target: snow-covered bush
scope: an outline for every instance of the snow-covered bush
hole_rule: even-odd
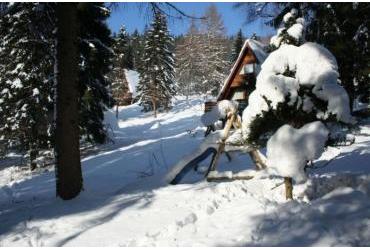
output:
[[[338,84],[339,73],[335,57],[325,48],[318,44],[308,42],[298,46],[303,39],[303,27],[304,21],[297,17],[296,11],[294,10],[284,16],[285,31],[279,29],[277,37],[282,38],[276,45],[277,50],[271,53],[262,65],[262,69],[257,77],[256,90],[252,92],[249,98],[249,104],[243,113],[242,129],[244,138],[249,144],[264,146],[268,139],[267,148],[268,166],[276,168],[281,176],[294,177],[301,179],[303,168],[308,160],[312,160],[320,155],[327,140],[329,132],[325,128],[324,124],[353,124],[354,120],[350,113],[349,98],[343,87]],[[312,144],[316,144],[315,152],[311,151]],[[291,40],[286,34],[293,37],[296,33],[295,40]]]
[[[271,170],[276,172],[280,175],[286,177],[294,177],[298,182],[306,179],[304,168],[307,162],[315,159],[320,156],[323,151],[328,135],[329,131],[322,122],[316,121],[305,125],[299,129],[296,129],[289,125],[284,125],[280,128],[277,131],[269,140],[267,144],[267,164],[271,169]]]

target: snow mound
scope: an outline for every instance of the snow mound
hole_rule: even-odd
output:
[[[201,117],[201,121],[205,126],[209,126],[213,124],[219,120],[220,119],[225,119],[228,113],[233,113],[233,114],[237,113],[238,105],[238,103],[234,101],[224,100],[221,101],[216,104],[218,105],[213,106],[211,110],[211,111],[204,113]]]
[[[279,175],[285,177],[291,177],[298,182],[305,180],[306,176],[304,169],[308,161],[314,160],[320,156],[324,150],[325,142],[327,141],[329,132],[321,121],[317,121],[305,125],[299,129],[295,129],[289,125],[285,125],[279,128],[273,136],[269,140],[267,144],[267,165],[275,172]]]

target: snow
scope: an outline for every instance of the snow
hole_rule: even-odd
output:
[[[251,39],[247,39],[247,41],[252,50],[254,54],[257,58],[259,64],[262,64],[265,60],[267,58],[267,54],[264,49],[265,46],[261,43],[258,41]]]
[[[306,176],[304,169],[308,161],[314,160],[320,156],[324,150],[324,147],[328,137],[329,132],[323,123],[317,121],[305,125],[299,129],[295,129],[288,125],[284,125],[278,129],[272,137],[268,140],[267,147],[267,165],[272,171],[281,176],[286,177],[291,177],[298,182],[306,180]]]
[[[349,98],[343,87],[338,84],[338,68],[337,63],[334,57],[326,48],[314,43],[308,42],[298,47],[296,46],[283,44],[279,49],[272,52],[262,65],[262,69],[260,73],[257,77],[256,90],[249,96],[249,105],[243,113],[243,122],[244,132],[248,134],[248,128],[250,123],[256,116],[269,109],[264,98],[268,100],[272,109],[276,109],[278,104],[285,102],[286,97],[289,97],[288,105],[303,103],[303,110],[312,111],[312,102],[305,97],[302,101],[298,94],[298,90],[303,86],[313,86],[312,93],[318,98],[328,102],[327,112],[324,114],[318,113],[317,118],[326,118],[331,114],[336,116],[337,120],[346,123],[354,123],[355,121],[350,112],[349,103]],[[288,69],[294,73],[293,77],[284,76],[283,74]]]
[[[283,20],[284,23],[287,23],[292,17],[293,19],[293,16],[291,12],[288,12],[288,13],[284,15]]]
[[[129,90],[132,94],[133,97],[135,97],[137,96],[137,92],[136,89],[138,85],[139,81],[140,75],[137,71],[131,70],[129,70],[125,69],[125,74],[128,84]]]
[[[18,78],[16,78],[12,83],[12,87],[20,89],[21,88],[23,88],[23,84],[22,84],[20,79]]]
[[[76,199],[63,201],[55,197],[55,172],[51,169],[44,169],[34,174],[20,169],[7,159],[0,159],[0,245],[4,247],[39,246],[247,246],[370,246],[370,240],[370,166],[370,121],[361,125],[354,144],[347,147],[329,147],[318,160],[314,161],[315,168],[308,170],[308,182],[294,186],[294,201],[286,202],[281,178],[267,175],[264,171],[255,171],[247,154],[234,152],[230,163],[223,154],[217,172],[230,171],[254,175],[253,180],[213,183],[204,182],[203,174],[192,171],[183,183],[175,186],[167,185],[163,180],[170,166],[174,165],[190,152],[195,151],[204,140],[204,129],[199,119],[203,112],[203,98],[194,96],[188,100],[184,97],[178,97],[174,102],[174,109],[167,113],[160,113],[156,119],[149,113],[140,113],[141,108],[136,104],[119,108],[119,117],[112,138],[115,142],[95,148],[92,154],[82,156],[84,190]],[[114,117],[115,110],[110,110],[106,115]],[[330,161],[329,166],[320,167]]]
[[[292,25],[287,31],[288,34],[297,40],[298,40],[302,39],[303,35],[304,27],[301,23],[297,23],[293,25]]]
[[[208,126],[212,125],[221,119],[225,119],[228,113],[236,114],[237,112],[238,107],[238,103],[234,101],[224,100],[221,101],[216,104],[218,105],[213,106],[211,110],[209,112],[205,112],[202,116],[201,119],[202,123],[206,126]]]
[[[34,88],[33,90],[33,94],[31,95],[36,96],[40,94],[40,93],[38,89],[39,88]]]

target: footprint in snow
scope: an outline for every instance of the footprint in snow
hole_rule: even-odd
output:
[[[179,227],[183,227],[189,224],[194,224],[198,219],[197,215],[195,213],[191,213],[182,221],[177,221],[176,223]]]

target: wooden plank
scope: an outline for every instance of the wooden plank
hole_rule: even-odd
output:
[[[205,175],[205,177],[207,177],[210,171],[214,171],[216,168],[219,158],[224,150],[225,146],[225,142],[228,137],[229,133],[236,116],[237,115],[233,114],[229,117],[226,123],[225,127],[223,131],[223,136],[219,145],[218,149],[216,153],[212,159],[211,163]]]
[[[232,176],[232,178],[231,178],[224,176],[210,176],[206,178],[208,182],[225,181],[229,181],[242,180],[249,180],[254,178],[254,176]]]

